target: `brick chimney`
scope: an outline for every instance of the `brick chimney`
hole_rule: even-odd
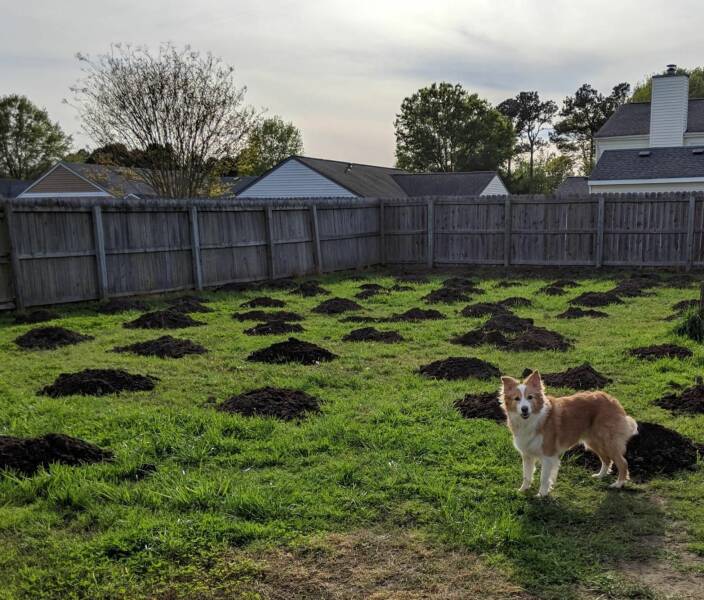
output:
[[[688,110],[689,76],[685,74],[677,74],[676,65],[667,65],[666,74],[653,76],[652,81],[651,111],[650,124],[650,147],[671,147],[684,145],[684,134],[687,128]]]

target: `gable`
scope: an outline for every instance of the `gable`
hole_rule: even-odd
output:
[[[49,172],[27,188],[20,196],[21,197],[71,196],[76,195],[105,196],[109,195],[104,190],[59,164]]]
[[[295,159],[286,161],[268,173],[263,175],[253,184],[240,193],[241,197],[254,198],[303,198],[326,197],[357,197],[353,193]]]
[[[510,195],[508,190],[499,176],[495,175],[480,195],[485,196],[502,195]]]

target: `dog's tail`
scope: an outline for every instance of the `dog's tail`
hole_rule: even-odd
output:
[[[630,416],[626,416],[625,418],[627,423],[630,428],[630,432],[628,436],[628,438],[635,436],[638,432],[638,425],[636,421]]]

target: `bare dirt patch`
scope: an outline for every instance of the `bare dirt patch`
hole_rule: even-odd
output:
[[[201,301],[196,298],[187,298],[187,297],[178,300],[169,305],[166,309],[173,311],[183,313],[208,313],[213,312],[213,309],[204,305]]]
[[[557,318],[564,319],[572,319],[588,317],[591,318],[605,318],[609,316],[608,314],[604,312],[591,309],[584,309],[577,307],[570,307],[565,311],[557,315]]]
[[[700,377],[696,384],[681,391],[681,393],[671,392],[666,394],[654,402],[658,406],[674,413],[696,414],[700,414],[704,413],[704,382],[703,383]]]
[[[310,280],[301,283],[290,291],[291,294],[297,294],[306,297],[313,297],[319,295],[329,295],[330,291],[322,287],[318,281]]]
[[[506,314],[510,312],[508,308],[502,304],[498,303],[477,303],[464,307],[460,312],[461,316],[471,318],[476,318],[491,315]]]
[[[285,389],[270,387],[265,387],[231,397],[218,406],[217,410],[224,412],[237,413],[246,416],[268,416],[286,420],[300,419],[310,413],[316,413],[320,411],[320,399],[299,390]]]
[[[163,358],[181,358],[188,355],[192,355],[203,354],[207,352],[206,348],[199,344],[187,339],[178,339],[167,335],[151,340],[114,348],[114,352],[136,354],[142,356],[155,356]]]
[[[570,342],[559,333],[540,327],[533,327],[522,332],[511,341],[508,346],[508,350],[527,351],[537,351],[546,350],[565,351],[572,347]]]
[[[500,313],[493,316],[481,327],[451,339],[451,343],[474,347],[485,344],[492,345],[510,351],[525,351],[550,350],[565,351],[571,347],[569,341],[557,332],[534,326],[532,319],[519,317],[511,313]]]
[[[470,298],[463,289],[460,288],[444,287],[433,291],[421,298],[427,303],[432,304],[444,303],[445,304],[451,304],[459,302],[466,302],[470,300]]]
[[[321,303],[312,310],[319,314],[340,314],[346,312],[361,310],[364,308],[357,303],[351,300],[342,298],[332,298]]]
[[[443,314],[436,310],[430,309],[413,308],[399,314],[395,314],[390,317],[389,321],[394,322],[410,321],[411,322],[426,320],[441,320],[447,318]]]
[[[111,460],[113,456],[112,452],[104,449],[80,439],[57,433],[50,433],[39,437],[23,438],[8,436],[0,436],[0,469],[11,469],[26,475],[34,475],[41,467],[48,468],[53,462],[72,466],[101,462]]]
[[[358,342],[367,341],[387,343],[395,343],[404,341],[404,339],[397,331],[380,331],[372,327],[368,327],[351,331],[351,332],[343,337],[343,341]]]
[[[285,306],[285,302],[281,300],[265,296],[261,296],[245,302],[239,305],[243,308],[249,308],[253,309],[258,308],[282,308]]]
[[[613,381],[596,371],[589,363],[583,363],[582,365],[568,369],[562,372],[541,374],[543,380],[546,385],[558,387],[566,387],[578,390],[592,390],[601,389]],[[533,371],[527,368],[522,375],[526,377]]]
[[[299,323],[291,323],[280,320],[273,320],[258,324],[244,331],[244,333],[251,336],[272,335],[277,335],[303,332],[304,328]]]
[[[472,357],[448,357],[450,358],[436,361],[420,367],[418,372],[422,375],[429,378],[438,379],[456,380],[469,378],[488,379],[496,378],[500,376],[500,372],[498,368],[490,363],[480,359]]]
[[[246,312],[233,314],[233,318],[241,322],[246,321],[259,321],[263,322],[278,321],[302,321],[303,317],[297,313],[286,311],[279,311],[267,312],[260,310],[253,310]]]
[[[165,310],[155,311],[144,314],[132,321],[124,323],[123,327],[130,329],[138,328],[139,329],[174,329],[185,328],[204,325],[205,323],[193,319],[190,315],[172,310],[168,309]]]
[[[483,290],[479,288],[474,280],[463,277],[452,277],[442,281],[442,287],[447,288],[461,290],[467,293],[482,294]]]
[[[59,319],[60,315],[54,311],[46,309],[38,309],[28,312],[24,312],[15,314],[14,321],[15,324],[35,324],[49,321]]]
[[[387,291],[383,288],[380,290],[371,288],[369,289],[365,289],[355,294],[355,298],[362,300],[368,299],[376,296],[382,293]]]
[[[522,318],[510,313],[504,313],[500,314],[494,315],[484,324],[483,328],[488,331],[498,331],[506,333],[517,333],[525,331],[534,325],[533,319],[529,318]]]
[[[131,311],[140,311],[138,312],[148,311],[150,307],[146,302],[140,300],[127,298],[115,298],[100,304],[96,309],[99,314],[118,314]]]
[[[54,349],[71,345],[94,339],[92,336],[85,335],[60,327],[44,327],[33,329],[15,339],[15,343],[20,347],[24,349]]]
[[[256,362],[263,362],[277,364],[295,362],[306,365],[310,365],[335,359],[337,355],[317,345],[291,337],[287,341],[274,344],[268,347],[252,352],[246,360]]]
[[[570,304],[588,307],[601,307],[613,304],[623,304],[623,300],[616,294],[609,292],[585,292],[570,301]]]
[[[675,358],[684,359],[692,356],[692,352],[687,348],[672,344],[663,344],[661,345],[655,345],[644,347],[640,347],[629,350],[629,354],[640,359],[653,360],[660,358]]]
[[[505,414],[500,405],[498,394],[495,392],[488,392],[477,394],[468,394],[452,403],[464,418],[488,419],[502,423],[506,420]]]
[[[155,377],[132,374],[120,369],[88,369],[75,373],[61,373],[53,384],[45,387],[41,390],[39,394],[55,398],[72,395],[101,396],[119,393],[123,391],[149,391],[155,387]]]

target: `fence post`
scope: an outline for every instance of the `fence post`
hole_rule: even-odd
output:
[[[189,208],[190,233],[194,283],[196,290],[203,290],[203,275],[201,255],[199,227],[199,222],[197,206],[194,205]]]
[[[511,196],[505,196],[504,215],[504,266],[508,267],[511,263],[511,240],[512,218],[512,209]]]
[[[97,274],[99,295],[101,300],[107,300],[109,296],[108,289],[108,285],[107,268],[105,246],[104,231],[102,215],[102,207],[96,204],[92,208],[93,226],[95,246],[95,251]]]
[[[21,267],[16,239],[14,216],[14,207],[12,201],[8,200],[5,205],[5,217],[8,233],[8,237],[10,252],[11,273],[15,299],[15,307],[17,311],[24,311],[25,305],[22,286]]]
[[[434,262],[434,198],[429,198],[427,202],[427,267],[432,269]]]
[[[604,197],[600,195],[598,199],[597,219],[596,226],[595,255],[595,264],[597,268],[601,268],[603,264],[604,229],[605,209],[605,201]]]
[[[265,221],[266,237],[267,253],[268,275],[270,280],[273,280],[275,276],[274,253],[273,236],[273,211],[270,205],[265,208]]]
[[[311,227],[313,238],[313,252],[315,268],[317,274],[320,275],[323,273],[323,267],[321,249],[317,208],[316,204],[312,204],[310,207]]]
[[[386,254],[385,231],[385,203],[383,199],[379,199],[379,223],[380,249],[379,251],[380,263],[382,266],[386,265]]]
[[[690,270],[693,264],[694,248],[694,234],[695,218],[696,200],[694,194],[689,194],[688,217],[687,238],[686,245],[686,269]]]

